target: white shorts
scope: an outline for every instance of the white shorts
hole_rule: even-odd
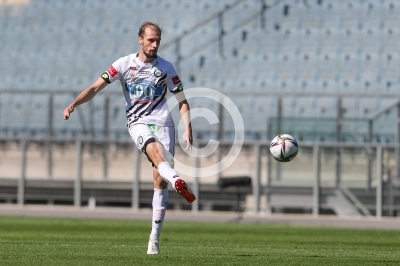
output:
[[[146,145],[153,139],[158,142],[162,144],[165,150],[168,157],[168,161],[173,167],[173,160],[175,144],[175,128],[173,127],[158,126],[153,124],[134,124],[128,129],[130,136],[135,143],[138,149],[142,151],[145,156],[151,161],[144,150]]]

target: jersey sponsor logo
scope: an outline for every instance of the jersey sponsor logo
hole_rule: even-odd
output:
[[[106,72],[105,72],[101,75],[101,79],[102,77],[104,81],[108,83],[111,83],[109,79],[109,74]]]
[[[156,133],[156,125],[154,124],[147,124],[148,127],[153,134]]]
[[[111,77],[115,77],[118,73],[118,71],[111,65],[107,70],[107,71]]]
[[[139,74],[148,75],[152,74],[152,72],[150,71],[138,71]]]
[[[176,85],[180,83],[181,83],[181,82],[178,76],[174,76],[173,78],[172,76],[172,81],[174,85]]]
[[[145,102],[152,102],[156,96],[161,96],[163,91],[162,87],[155,87],[151,85],[145,83],[133,84],[129,84],[125,83],[125,87],[127,92],[128,92],[134,96],[136,101]]]

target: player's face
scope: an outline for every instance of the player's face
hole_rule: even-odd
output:
[[[143,37],[139,36],[139,42],[141,45],[141,49],[144,55],[148,58],[153,58],[157,55],[157,51],[159,47],[161,39],[160,33],[156,30],[151,28],[152,27],[147,27],[144,32]]]

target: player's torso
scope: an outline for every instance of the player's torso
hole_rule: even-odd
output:
[[[166,81],[169,64],[165,63],[165,61],[158,57],[159,60],[155,60],[151,63],[147,64],[140,62],[135,54],[132,54],[127,57],[123,67],[120,79],[126,101],[127,123],[128,126],[134,123],[154,123],[154,119],[161,120],[169,120],[169,116],[166,104],[165,96],[168,89]]]
[[[152,64],[143,64],[137,62],[136,56],[132,55],[128,58],[126,66],[122,74],[122,78],[121,82],[124,90],[124,94],[131,99],[131,104],[140,103],[150,103],[157,99],[165,94],[167,90],[167,86],[165,81],[167,76],[166,69],[167,66],[161,62],[155,62]]]

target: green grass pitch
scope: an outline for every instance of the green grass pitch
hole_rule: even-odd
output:
[[[164,223],[163,233],[160,242],[162,255],[146,255],[148,237],[150,230],[150,221],[110,220],[96,219],[33,218],[21,217],[0,217],[0,265],[167,265],[330,265],[400,265],[400,230],[352,229],[261,224],[225,223],[197,223],[170,221]]]

